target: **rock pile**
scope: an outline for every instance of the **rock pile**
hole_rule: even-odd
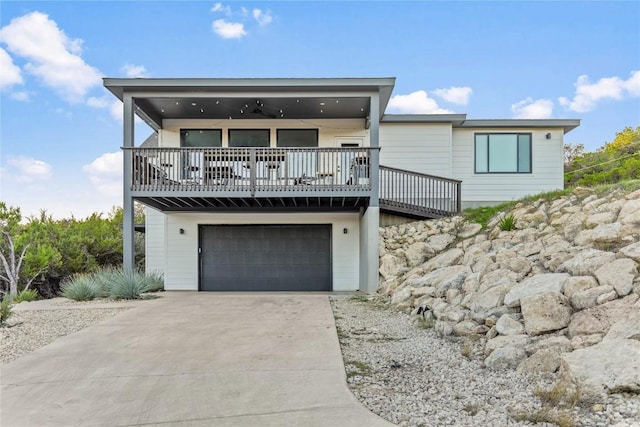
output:
[[[621,189],[600,196],[587,189],[577,189],[571,194],[549,202],[543,199],[527,204],[521,203],[490,221],[484,233],[479,225],[467,222],[460,217],[390,226],[380,230],[380,293],[389,296],[392,305],[434,322],[435,331],[441,336],[457,336],[482,344],[486,366],[493,369],[512,368],[528,372],[557,372],[580,386],[585,396],[600,396],[604,393],[640,391],[640,190],[626,194]],[[505,214],[511,214],[516,220],[515,230],[503,232],[498,224]]]

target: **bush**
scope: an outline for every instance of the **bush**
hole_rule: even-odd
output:
[[[147,282],[147,292],[158,292],[164,290],[164,280],[163,273],[156,271],[145,274],[145,278]]]
[[[141,294],[149,291],[149,282],[146,276],[139,271],[126,269],[116,270],[114,276],[114,280],[111,284],[109,295],[113,298],[120,299],[135,299],[140,298]]]
[[[12,312],[13,307],[12,301],[9,295],[5,294],[0,303],[0,325],[4,324],[9,318],[13,313]]]
[[[103,291],[100,285],[96,281],[93,275],[81,274],[73,275],[69,281],[63,283],[61,287],[63,297],[77,301],[85,301],[94,299],[103,295]]]
[[[18,293],[14,299],[14,303],[27,302],[37,300],[39,296],[38,292],[34,289],[26,289],[19,292]]]

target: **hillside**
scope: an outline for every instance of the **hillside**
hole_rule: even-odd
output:
[[[424,324],[431,325],[439,336],[457,340],[472,349],[475,356],[483,359],[488,369],[516,369],[521,372],[548,373],[570,385],[581,401],[604,402],[609,394],[624,392],[640,393],[640,180],[622,186],[601,187],[597,189],[577,188],[569,192],[537,197],[515,204],[488,220],[486,228],[462,217],[392,226],[380,229],[380,294],[389,298],[390,305],[412,314]],[[512,230],[508,230],[510,221],[504,218],[516,220]]]

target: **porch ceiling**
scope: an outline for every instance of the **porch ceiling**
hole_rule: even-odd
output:
[[[201,212],[283,212],[292,211],[296,212],[313,211],[356,211],[369,205],[369,197],[349,197],[345,196],[325,197],[248,197],[240,198],[184,196],[186,197],[135,197],[136,201],[165,212],[171,211],[182,212],[196,211]]]
[[[343,118],[366,118],[370,112],[369,98],[363,97],[256,97],[247,96],[243,98],[209,97],[160,97],[140,98],[136,99],[136,106],[149,116],[165,119],[293,119]]]

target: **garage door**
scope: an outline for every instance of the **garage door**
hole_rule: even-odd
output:
[[[222,226],[200,226],[200,290],[209,291],[331,291],[331,225],[226,225]]]

